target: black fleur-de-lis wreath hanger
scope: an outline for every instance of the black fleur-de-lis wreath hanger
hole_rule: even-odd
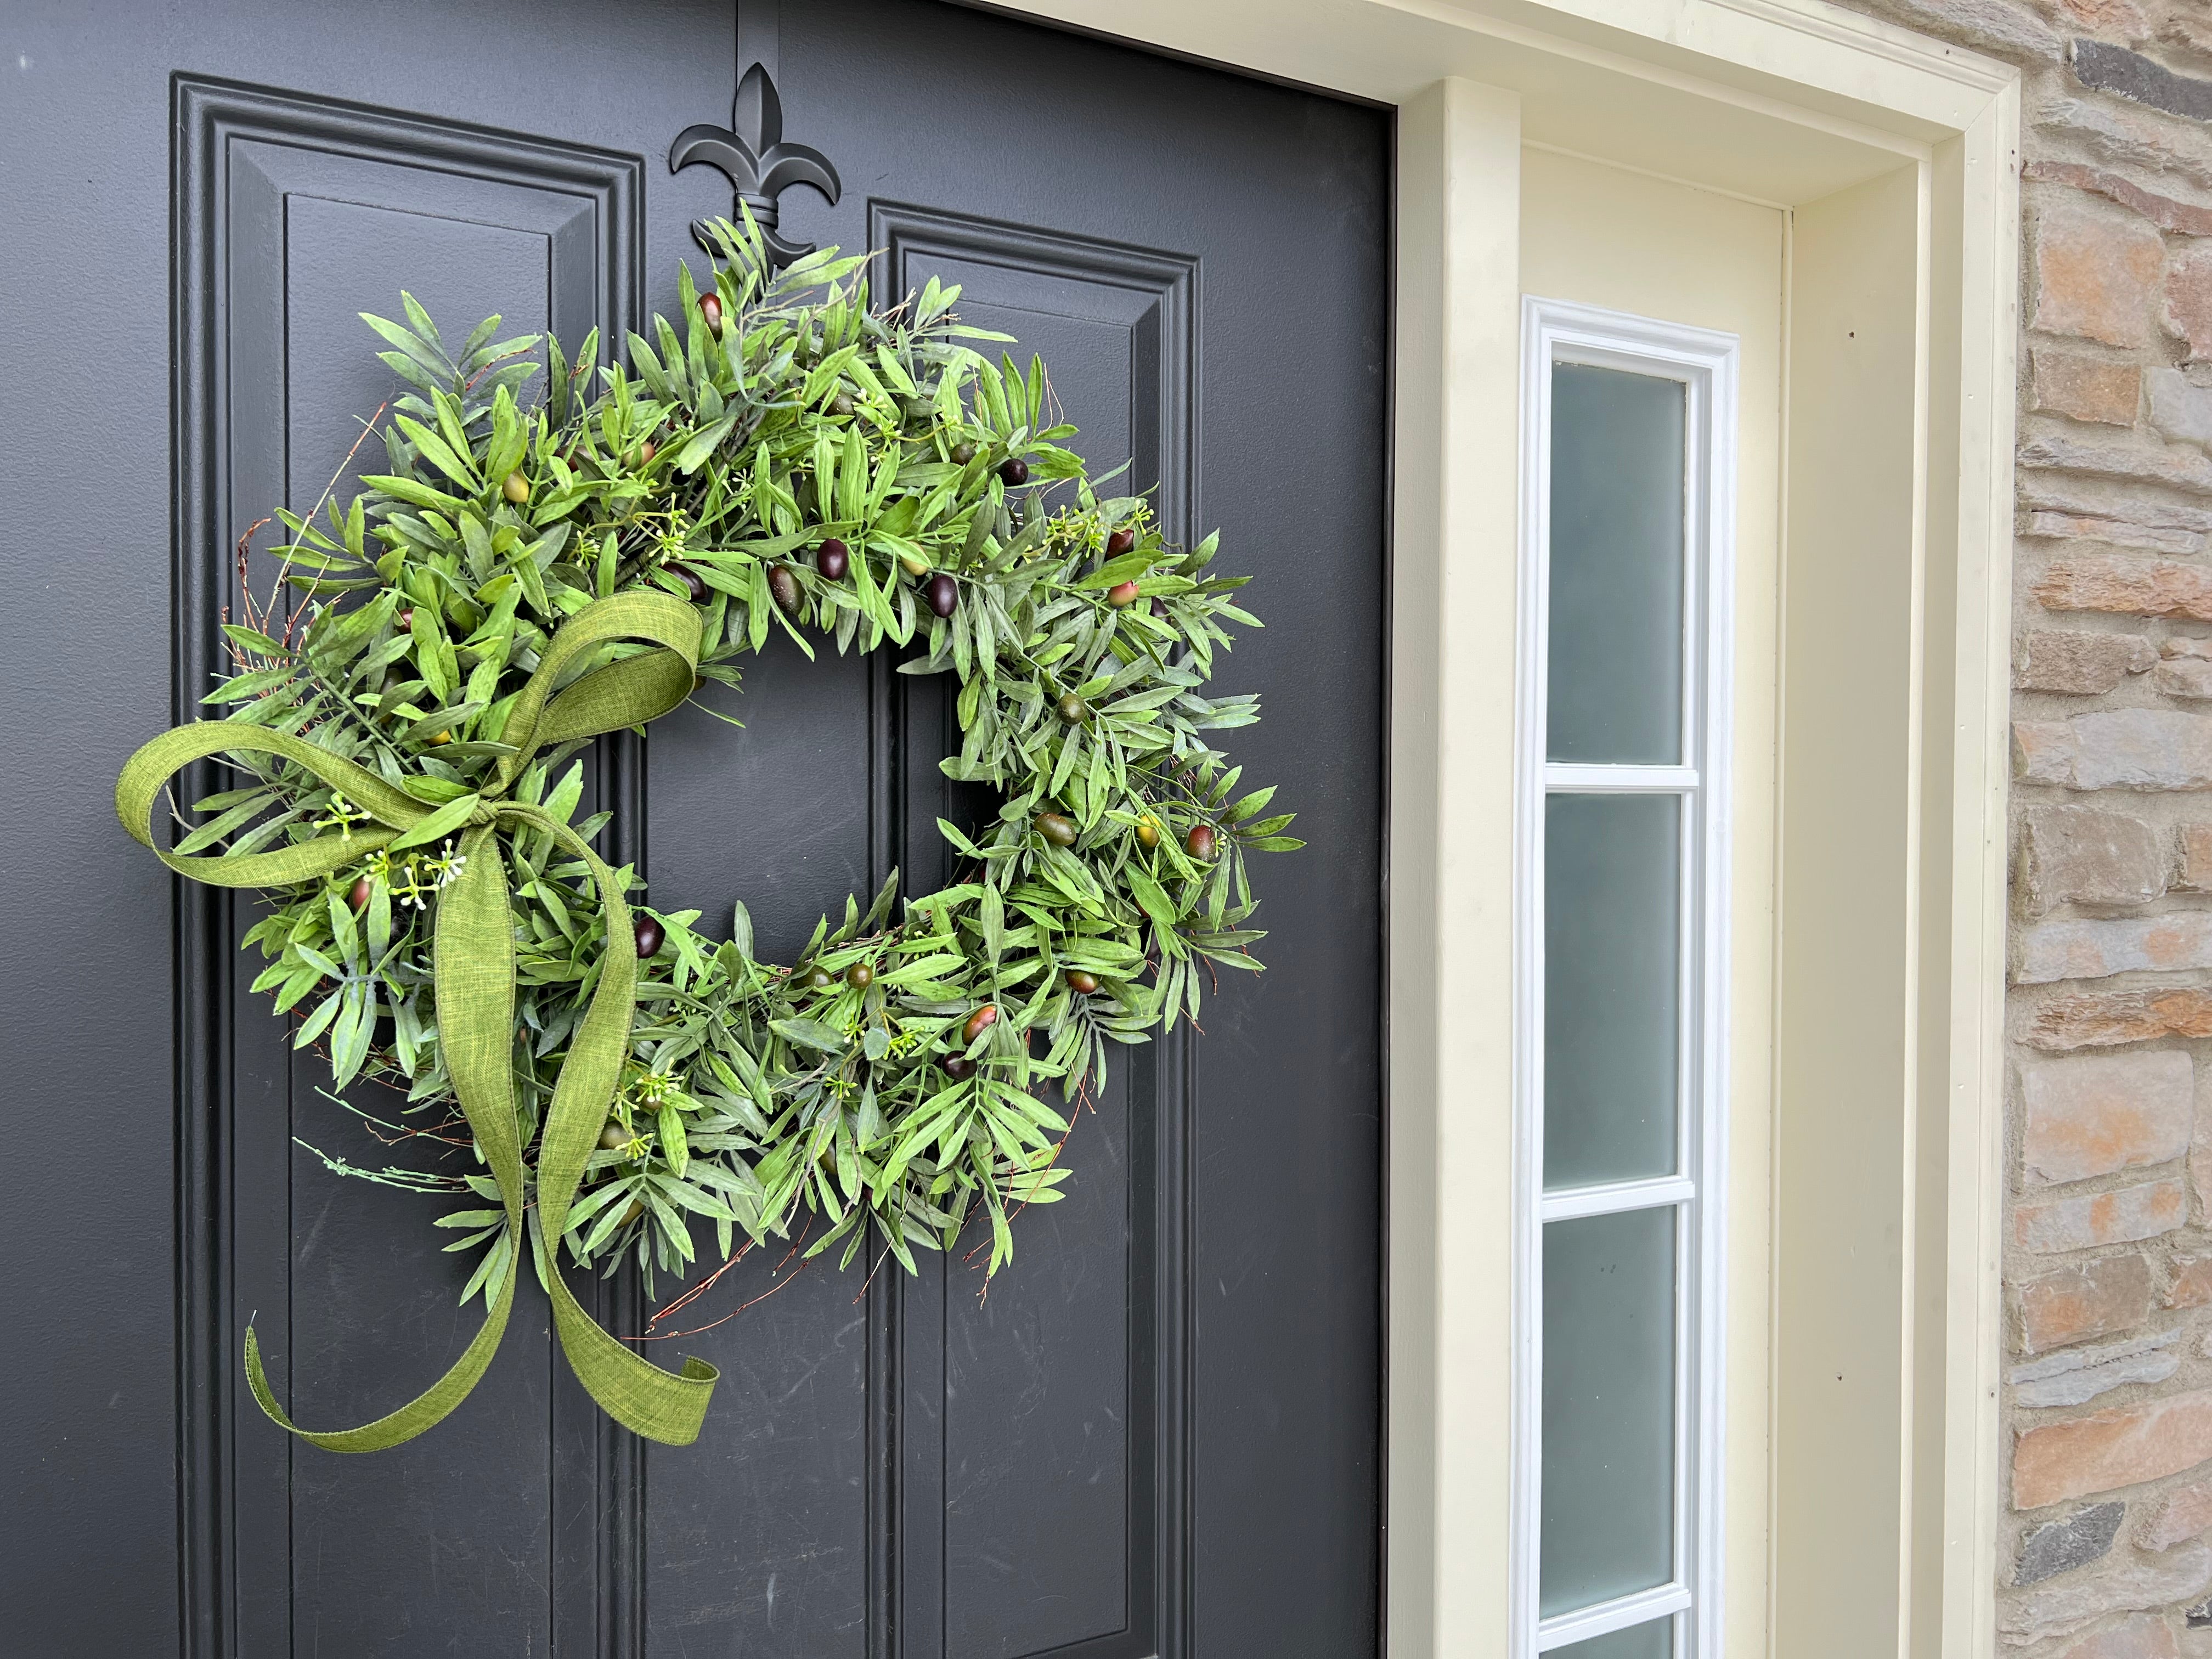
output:
[[[765,65],[756,61],[741,79],[735,100],[732,127],[726,129],[706,124],[693,125],[677,136],[669,155],[672,173],[698,161],[714,166],[730,179],[738,201],[751,212],[774,263],[787,265],[812,251],[815,244],[793,242],[780,234],[778,198],[783,191],[799,185],[812,185],[835,206],[842,190],[839,175],[829,160],[812,148],[782,142],[783,118],[779,95]],[[694,222],[694,235],[712,252],[702,224]]]

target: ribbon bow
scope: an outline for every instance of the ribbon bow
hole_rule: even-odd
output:
[[[635,1006],[636,960],[632,922],[611,869],[568,825],[535,807],[504,799],[539,749],[644,723],[678,706],[691,692],[702,631],[696,611],[672,596],[640,589],[591,603],[560,627],[514,706],[501,737],[514,749],[480,791],[434,808],[357,764],[292,734],[210,720],[176,728],[139,748],[123,769],[116,790],[117,811],[129,832],[179,873],[214,886],[287,886],[325,877],[379,848],[427,844],[458,832],[465,863],[439,898],[434,943],[434,981],[441,1043],[457,1098],[501,1196],[514,1255],[494,1306],[468,1349],[430,1389],[389,1415],[356,1428],[315,1432],[297,1427],[275,1401],[250,1325],[243,1352],[251,1389],[264,1411],[282,1427],[327,1450],[366,1453],[406,1442],[442,1419],[469,1395],[496,1352],[512,1310],[525,1237],[523,1154],[510,1075],[514,1018],[514,960],[507,872],[498,836],[502,828],[546,832],[587,864],[599,896],[607,940],[598,985],[562,1066],[538,1146],[537,1260],[562,1347],[579,1380],[609,1415],[643,1437],[675,1445],[696,1439],[718,1371],[702,1359],[687,1357],[679,1375],[654,1367],[602,1328],[577,1303],[558,1273],[557,1249],[586,1165],[620,1085]],[[150,811],[170,777],[192,762],[223,751],[276,753],[313,774],[372,817],[374,825],[259,854],[178,856],[155,845]],[[659,647],[591,671],[554,696],[558,678],[588,649],[615,640],[646,641]]]

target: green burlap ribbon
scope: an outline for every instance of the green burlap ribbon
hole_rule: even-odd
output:
[[[253,1395],[272,1420],[310,1443],[337,1452],[371,1452],[408,1441],[442,1419],[465,1399],[489,1366],[509,1320],[527,1240],[551,1299],[558,1338],[578,1378],[608,1414],[643,1437],[676,1445],[696,1440],[718,1372],[702,1359],[687,1358],[679,1375],[654,1367],[602,1328],[574,1298],[560,1275],[556,1252],[584,1171],[623,1079],[635,1004],[636,963],[632,922],[611,869],[568,825],[537,808],[503,799],[540,749],[645,723],[677,707],[691,693],[702,629],[696,611],[671,596],[638,590],[591,603],[561,626],[514,704],[501,736],[513,749],[482,790],[436,807],[426,804],[365,769],[296,736],[216,720],[176,728],[137,750],[118,780],[117,810],[129,832],[182,875],[222,887],[288,886],[329,876],[378,848],[430,844],[455,835],[466,862],[439,898],[433,951],[439,1038],[455,1094],[503,1200],[512,1258],[489,1316],[466,1351],[430,1389],[390,1414],[357,1428],[317,1432],[298,1428],[275,1401],[250,1325],[243,1357]],[[510,1073],[514,1037],[514,954],[501,831],[546,833],[586,863],[597,888],[606,929],[599,981],[562,1066],[538,1146],[536,1237],[524,1224],[525,1164]],[[155,845],[150,814],[168,779],[191,763],[224,751],[281,755],[327,783],[374,823],[263,854],[178,856]],[[656,646],[586,673],[555,695],[562,674],[592,648],[621,640]]]

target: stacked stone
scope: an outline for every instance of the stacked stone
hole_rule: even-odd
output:
[[[1997,1591],[2001,1639],[2041,1659],[2212,1659],[2212,0],[1845,0],[1847,3],[2022,66],[2024,253],[2015,604],[2014,878],[2007,1288],[2014,1352],[2006,1357],[2009,1517]]]

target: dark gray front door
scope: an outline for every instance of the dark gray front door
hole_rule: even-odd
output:
[[[417,7],[226,2],[18,9],[0,43],[0,309],[13,349],[0,408],[0,550],[7,574],[0,996],[7,1028],[0,1602],[9,1650],[50,1656],[1351,1656],[1376,1650],[1379,1629],[1381,870],[1389,118],[1383,112],[928,0],[809,0],[771,34],[789,137],[831,157],[844,197],[786,196],[787,235],[884,250],[879,291],[958,280],[966,314],[1042,352],[1094,465],[1131,457],[1172,529],[1219,529],[1267,628],[1242,640],[1220,682],[1265,699],[1236,755],[1299,811],[1309,849],[1263,865],[1266,975],[1220,988],[1197,1036],[1128,1051],[1069,1146],[1073,1196],[1019,1222],[1017,1259],[983,1300],[978,1268],[927,1258],[921,1278],[749,1258],[672,1322],[725,1376],[696,1446],[648,1449],[599,1418],[552,1349],[531,1285],[492,1374],[446,1425],[396,1451],[344,1459],[289,1442],[246,1396],[237,1346],[252,1315],[295,1415],[314,1425],[374,1417],[434,1376],[475,1329],[424,1199],[330,1176],[295,1138],[366,1164],[396,1159],[320,1093],[232,945],[251,908],[171,884],[113,823],[114,769],[206,685],[236,537],[277,502],[312,503],[391,386],[356,312],[392,313],[405,284],[451,329],[500,310],[513,331],[624,329],[673,299],[691,218],[730,210],[729,185],[706,167],[668,173],[668,143],[686,125],[726,120],[738,63],[732,4],[499,0]],[[947,712],[935,689],[873,661],[774,652],[749,668],[738,732],[688,710],[605,750],[597,785],[663,907],[752,908],[766,954],[792,954],[819,915],[900,866],[916,891],[939,884]],[[653,1310],[619,1281],[595,1291],[610,1328],[634,1334]]]

